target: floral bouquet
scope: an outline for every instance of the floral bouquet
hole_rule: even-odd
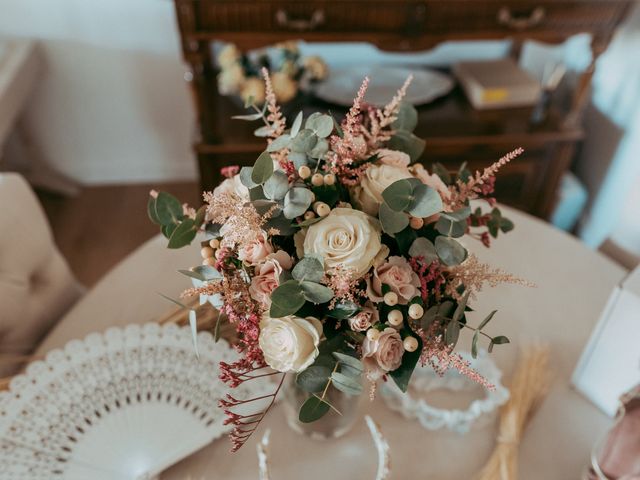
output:
[[[204,192],[204,204],[197,212],[165,193],[152,192],[148,205],[150,218],[160,226],[172,249],[189,244],[199,232],[207,235],[201,246],[202,264],[184,272],[198,283],[182,295],[207,295],[220,307],[220,319],[234,324],[239,334],[240,361],[221,365],[221,377],[231,388],[266,375],[280,375],[268,408],[253,414],[239,414],[234,408],[254,401],[230,396],[220,402],[235,428],[231,435],[234,450],[243,445],[267,413],[287,374],[294,375],[297,386],[309,394],[299,412],[300,422],[312,422],[325,415],[334,415],[328,394],[334,390],[358,396],[368,381],[371,396],[379,379],[393,381],[406,392],[416,364],[429,365],[440,372],[453,367],[488,388],[492,387],[453,350],[462,328],[473,330],[471,350],[475,357],[481,337],[488,341],[488,349],[510,341],[504,336],[493,336],[484,331],[495,310],[476,326],[468,324],[469,300],[486,283],[525,283],[470,256],[459,238],[467,236],[489,246],[491,238],[514,227],[499,211],[492,196],[496,171],[522,152],[517,149],[481,172],[471,173],[463,167],[454,176],[438,164],[430,174],[417,160],[425,144],[412,133],[418,119],[415,109],[402,101],[410,82],[410,77],[384,109],[363,102],[369,81],[365,79],[346,117],[340,122],[326,114],[298,115],[289,127],[279,109],[270,77],[263,69],[266,98],[265,108],[253,107],[256,113],[235,118],[263,121],[268,143],[252,167],[225,167],[222,172],[227,178],[212,192]],[[482,198],[492,209],[487,213],[470,201]]]
[[[218,90],[223,95],[238,95],[245,102],[261,105],[265,102],[265,87],[260,75],[261,68],[267,68],[271,73],[272,88],[278,102],[285,103],[293,99],[301,88],[305,88],[311,84],[325,79],[328,74],[328,68],[324,61],[318,56],[310,56],[302,58],[298,49],[297,42],[290,41],[277,44],[265,51],[253,56],[241,53],[234,44],[227,44],[219,53],[217,59],[220,70],[218,77]]]

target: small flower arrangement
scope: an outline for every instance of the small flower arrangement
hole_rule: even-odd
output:
[[[261,105],[265,102],[265,87],[260,75],[261,68],[267,68],[271,73],[271,79],[273,91],[279,103],[287,103],[297,95],[299,90],[313,83],[324,80],[328,74],[328,68],[325,62],[318,56],[301,57],[296,41],[290,41],[277,44],[269,48],[269,54],[263,53],[257,56],[251,56],[244,54],[233,44],[228,44],[222,48],[217,58],[220,71],[218,78],[218,90],[223,95],[237,95],[245,102]]]
[[[295,375],[296,385],[310,394],[298,415],[301,422],[311,422],[332,413],[327,394],[331,388],[354,396],[363,393],[366,381],[373,397],[377,380],[391,380],[403,391],[407,390],[415,365],[429,365],[440,373],[452,367],[488,388],[492,388],[454,349],[462,329],[472,330],[471,353],[476,356],[480,339],[488,341],[488,349],[509,342],[506,336],[488,334],[485,330],[495,310],[474,327],[468,322],[469,303],[484,284],[525,282],[479,261],[460,241],[463,236],[490,245],[490,239],[513,229],[511,221],[501,215],[492,196],[496,171],[521,153],[520,148],[480,172],[473,173],[462,167],[454,176],[438,164],[430,174],[417,160],[425,144],[412,133],[418,119],[415,109],[402,101],[410,82],[410,77],[384,109],[367,105],[364,100],[369,80],[365,79],[342,123],[325,114],[297,115],[289,128],[276,102],[275,92],[267,70],[263,70],[266,103],[263,109],[253,105],[255,113],[236,118],[250,121],[261,120],[268,145],[252,167],[225,167],[222,172],[226,178],[214,191],[204,193],[204,206],[195,212],[166,193],[153,193],[149,201],[149,217],[160,226],[172,249],[189,244],[202,231],[209,237],[202,244],[202,264],[183,272],[200,283],[182,295],[206,295],[216,299],[225,318],[238,329],[241,359],[232,364],[221,364],[221,377],[232,388],[258,377],[280,375],[268,408],[251,415],[240,415],[234,407],[252,405],[253,399],[239,399],[229,395],[221,403],[235,429],[231,435],[234,451],[243,445],[267,413],[287,374]],[[469,202],[481,198],[492,208],[488,213]]]

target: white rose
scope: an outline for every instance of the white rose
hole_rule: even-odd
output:
[[[324,258],[326,270],[331,270],[339,266],[342,268],[352,270],[357,277],[361,277],[369,270],[372,265],[388,254],[388,248],[381,243],[381,229],[378,221],[365,213],[357,210],[346,208],[335,208],[322,220],[310,226],[307,231],[303,244],[304,254],[317,254]]]
[[[220,66],[224,67],[228,67],[232,65],[240,59],[240,52],[237,47],[233,44],[228,44],[223,48],[221,49],[218,55],[218,62]]]
[[[383,202],[382,193],[386,188],[396,181],[412,177],[408,169],[385,164],[374,164],[367,169],[359,185],[353,188],[352,193],[353,200],[361,207],[363,211],[373,216],[377,215],[380,204]]]
[[[245,80],[244,72],[240,64],[232,64],[222,70],[218,76],[218,87],[220,95],[228,95],[238,93],[241,86]]]
[[[281,372],[298,372],[302,371],[312,364],[319,353],[318,347],[322,333],[322,323],[317,319],[312,317],[302,318],[294,316],[288,316],[280,318],[271,318],[265,314],[260,323],[259,345],[264,355],[266,363],[272,368]]]
[[[410,163],[410,159],[409,155],[401,151],[386,149],[381,149],[376,152],[380,163],[397,167],[402,168],[408,167]]]
[[[214,195],[223,194],[235,194],[240,198],[242,202],[247,202],[250,200],[248,188],[244,185],[242,183],[239,175],[234,175],[233,177],[225,179],[220,185],[216,187],[213,191]]]

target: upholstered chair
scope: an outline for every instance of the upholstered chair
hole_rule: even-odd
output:
[[[83,294],[84,289],[76,280],[54,242],[53,236],[43,210],[30,186],[19,174],[1,173],[0,178],[0,377],[15,373],[22,361],[29,356],[47,333],[59,319]]]

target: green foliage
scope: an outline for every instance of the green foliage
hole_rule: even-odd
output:
[[[151,220],[160,225],[178,224],[184,217],[182,205],[175,197],[165,192],[159,192],[156,198],[150,197],[148,204],[148,213]]]
[[[262,188],[266,197],[272,200],[283,200],[289,189],[289,184],[287,175],[282,170],[276,170],[264,184]]]
[[[502,336],[497,336],[492,338],[490,344],[488,348],[489,353],[491,353],[493,349],[494,345],[497,345],[510,343],[510,340],[505,336],[500,335]]]
[[[264,183],[271,177],[274,172],[274,167],[272,158],[269,152],[265,151],[260,154],[253,167],[251,174],[251,179],[255,184],[260,185]]]
[[[432,165],[432,169],[435,174],[438,175],[443,182],[448,185],[452,185],[452,179],[451,175],[448,170],[445,166],[437,162]]]
[[[406,101],[401,102],[399,110],[397,115],[397,119],[393,122],[392,127],[395,130],[402,130],[408,132],[413,132],[417,125],[418,119],[418,113],[414,106]]]
[[[421,339],[417,336],[414,337],[418,340],[418,348],[413,352],[405,352],[402,358],[402,362],[399,368],[393,371],[389,374],[399,388],[403,392],[407,391],[410,379],[416,366],[421,354],[423,344]]]
[[[339,372],[333,372],[331,376],[332,384],[334,387],[346,394],[356,396],[362,394],[362,384],[360,380],[350,376],[344,374]]]
[[[175,249],[183,247],[190,244],[196,236],[198,228],[196,225],[194,219],[186,218],[173,230],[169,239],[168,248]]]
[[[364,367],[361,361],[355,357],[338,352],[333,352],[333,355],[340,364],[341,372],[346,375],[352,377],[358,377],[364,372]]]
[[[402,130],[398,130],[391,138],[388,143],[387,148],[394,150],[399,150],[408,154],[412,162],[416,162],[424,150],[426,142],[413,134],[413,133]]]
[[[409,225],[409,219],[407,215],[401,212],[397,212],[390,208],[386,203],[382,203],[380,206],[378,215],[382,228],[387,234],[392,235],[401,231]]]
[[[419,184],[413,188],[411,201],[406,211],[416,217],[426,218],[443,210],[443,206],[441,198],[437,191],[423,184]]]
[[[292,219],[302,215],[307,211],[311,204],[313,199],[313,194],[309,189],[302,187],[293,187],[286,193],[284,200],[284,216],[289,219]]]
[[[293,152],[300,152],[305,153],[311,150],[316,144],[318,140],[318,137],[315,132],[309,129],[302,129],[291,141],[289,147]]]
[[[302,125],[303,117],[303,113],[304,112],[300,111],[295,118],[290,131],[290,137],[295,137],[298,133],[299,132]]]
[[[458,242],[452,238],[443,236],[438,236],[435,240],[435,248],[438,256],[445,265],[450,266],[460,265],[467,257],[468,253],[466,249]]]
[[[321,392],[324,388],[332,373],[332,367],[324,365],[314,365],[316,364],[310,366],[296,375],[296,385],[306,392],[313,393]]]
[[[435,247],[431,241],[424,237],[420,237],[414,240],[408,252],[410,256],[415,257],[423,257],[425,262],[430,263],[436,260],[438,260],[438,256]]]
[[[343,301],[335,304],[334,308],[327,311],[326,314],[330,317],[335,318],[339,320],[343,320],[351,317],[360,311],[360,307],[354,303],[349,301]]]
[[[291,135],[287,134],[283,134],[272,141],[267,147],[267,152],[275,152],[288,147],[291,140]]]
[[[331,133],[333,129],[334,125],[333,119],[331,116],[317,112],[315,112],[308,117],[305,123],[305,129],[311,130],[316,136],[320,138],[324,138],[328,137]]]
[[[382,196],[387,206],[392,210],[396,212],[402,212],[409,206],[413,199],[413,189],[411,184],[408,180],[403,179],[396,181],[390,185],[382,192]]]
[[[307,280],[307,281],[319,283],[322,279],[324,275],[324,266],[322,260],[314,256],[306,256],[299,261],[292,270],[292,274],[293,278],[301,282]]]
[[[279,318],[296,313],[305,303],[305,297],[298,281],[294,280],[290,280],[275,288],[271,294],[271,299],[270,316],[274,318]]]
[[[259,185],[252,180],[253,171],[253,167],[242,167],[239,173],[241,183],[249,189],[255,188]]]
[[[311,423],[323,417],[329,410],[330,406],[327,402],[316,396],[310,396],[302,405],[299,412],[299,420],[303,423]]]
[[[303,292],[304,298],[308,301],[315,304],[319,304],[329,302],[333,297],[333,291],[329,288],[323,285],[309,281],[301,281],[300,286]]]

